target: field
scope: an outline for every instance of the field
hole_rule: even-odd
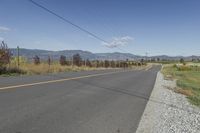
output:
[[[165,78],[170,79],[176,79],[177,89],[176,87],[175,92],[180,93],[186,95],[186,96],[191,103],[195,105],[200,106],[200,68],[199,64],[189,64],[187,65],[165,65],[162,70],[163,75],[164,73]]]

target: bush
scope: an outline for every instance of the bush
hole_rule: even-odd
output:
[[[7,70],[6,71],[6,67],[0,67],[0,74],[5,74]]]
[[[3,40],[0,45],[0,67],[4,67],[8,64],[10,63],[11,54],[9,49],[8,48],[7,44],[6,43],[5,44]]]
[[[14,73],[21,74],[25,74],[26,72],[16,67],[12,68],[8,68],[7,71],[9,73]]]
[[[110,64],[108,60],[105,60],[104,63],[104,67],[107,68],[111,65]]]
[[[9,74],[7,75],[14,74],[25,74],[26,72],[22,70],[15,67],[11,68],[1,67],[0,70],[0,75],[3,74]]]
[[[66,65],[66,56],[62,55],[61,54],[60,59],[59,61],[61,65]]]
[[[116,66],[115,61],[112,60],[111,63],[110,63],[112,68],[115,68]]]
[[[173,64],[173,68],[177,68],[177,65],[175,64]]]
[[[88,58],[86,61],[86,66],[92,67],[92,65],[90,61],[89,60]]]
[[[82,59],[80,55],[79,54],[75,54],[73,57],[73,64],[77,66],[81,66]]]
[[[191,71],[192,70],[191,67],[187,66],[180,66],[176,68],[179,70],[177,71]]]
[[[40,60],[39,56],[36,55],[33,59],[34,59],[34,63],[35,65],[39,65],[40,64]]]

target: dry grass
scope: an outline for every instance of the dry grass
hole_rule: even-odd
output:
[[[177,93],[178,93],[188,96],[194,96],[193,91],[190,89],[189,89],[175,88],[177,89],[173,90]]]
[[[76,71],[95,70],[96,68],[85,67],[69,66],[63,66],[57,63],[53,64],[49,66],[49,65],[45,63],[40,63],[42,64],[37,65],[30,63],[31,64],[26,63],[28,64],[24,64],[20,66],[20,70],[21,69],[27,72],[27,74],[39,74],[52,73],[65,72],[72,71]]]
[[[118,68],[101,68],[91,67],[83,66],[79,67],[75,66],[71,67],[73,66],[65,66],[61,65],[58,63],[54,63],[49,66],[47,63],[41,63],[37,65],[36,65],[32,63],[20,63],[20,70],[24,71],[25,73],[30,75],[37,74],[55,73],[63,72],[74,71],[84,71],[95,70],[112,69],[120,69]],[[129,68],[136,70],[149,69],[153,66],[151,65],[146,65],[144,66],[132,66]],[[12,63],[11,65],[10,63],[10,68],[17,68],[16,63]]]

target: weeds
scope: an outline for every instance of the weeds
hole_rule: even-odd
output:
[[[179,88],[180,89],[176,89],[175,92],[180,93],[186,95],[188,99],[191,103],[195,105],[200,106],[200,67],[198,66],[180,65],[167,65],[169,66],[165,66],[162,70],[162,74],[163,73],[165,77],[171,76],[173,79],[177,79],[177,81],[176,83]]]

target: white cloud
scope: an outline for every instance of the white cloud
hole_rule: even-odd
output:
[[[129,36],[125,36],[123,37],[114,37],[110,43],[107,43],[103,42],[102,44],[107,47],[111,48],[115,48],[120,46],[124,46],[128,44],[135,39]]]
[[[6,27],[0,26],[0,33],[3,32],[7,32],[11,30],[10,28]]]
[[[0,41],[3,41],[5,39],[2,37],[0,37]]]

